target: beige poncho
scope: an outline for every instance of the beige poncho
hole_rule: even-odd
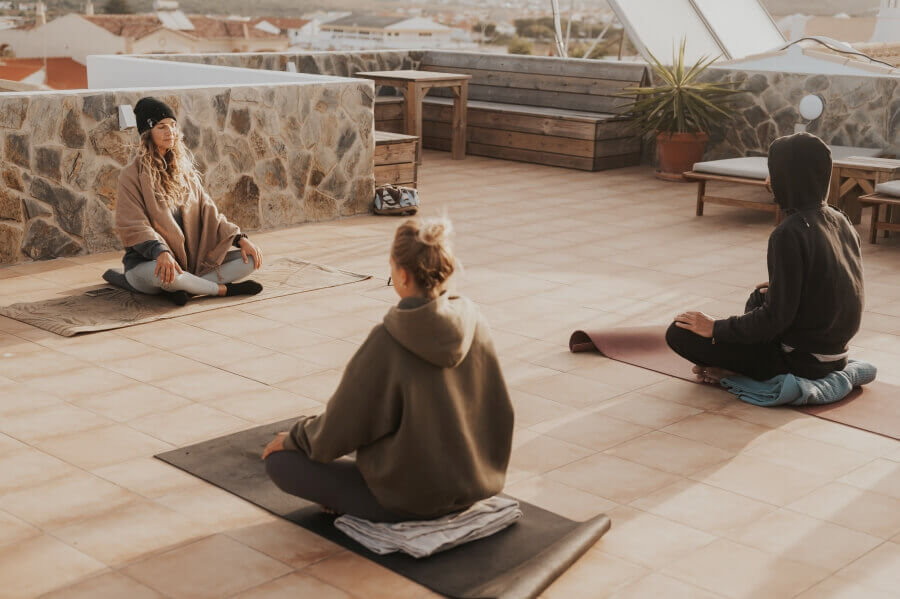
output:
[[[137,159],[122,170],[119,177],[115,221],[118,236],[125,247],[131,247],[147,241],[158,240],[167,246],[180,266],[187,272],[201,276],[220,266],[229,250],[233,248],[234,238],[242,232],[238,226],[228,221],[219,211],[198,180],[191,187],[191,197],[182,207],[183,229],[178,226],[172,213],[166,203],[156,198],[150,179]]]

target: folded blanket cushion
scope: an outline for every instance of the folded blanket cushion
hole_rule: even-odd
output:
[[[896,197],[900,197],[900,180],[895,180],[878,184],[875,188],[875,192]]]
[[[476,503],[468,509],[432,520],[410,521],[395,523],[374,522],[351,516],[344,515],[334,521],[335,527],[373,552],[381,555],[401,551],[419,559],[497,533],[521,519],[523,515],[516,500],[504,497],[495,496]]]
[[[723,378],[720,384],[744,402],[759,406],[770,407],[784,405],[822,405],[836,402],[846,397],[855,387],[874,382],[877,370],[874,365],[864,362],[851,360],[843,370],[832,372],[822,379],[810,380],[790,374],[777,376],[766,381],[757,381],[748,377],[738,376]]]

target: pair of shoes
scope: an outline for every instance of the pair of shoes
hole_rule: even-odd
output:
[[[255,295],[259,293],[263,290],[263,286],[257,282],[252,280],[248,280],[235,283],[225,283],[226,291],[225,296],[251,295]]]
[[[162,295],[169,301],[177,306],[184,306],[188,302],[191,297],[186,291],[180,290],[175,292],[162,291]]]
[[[229,283],[225,284],[226,290],[225,296],[256,295],[263,290],[263,286],[257,282],[252,280],[248,280],[237,283]],[[192,297],[190,294],[182,290],[171,292],[163,291],[161,295],[177,306],[184,306]]]

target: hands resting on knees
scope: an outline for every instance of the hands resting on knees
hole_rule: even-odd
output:
[[[248,257],[252,257],[254,261],[255,267],[258,270],[262,265],[262,253],[258,246],[244,236],[239,242],[240,251],[244,263],[248,263]]]
[[[675,325],[679,327],[690,331],[704,338],[712,338],[714,334],[714,329],[715,319],[707,314],[697,311],[688,311],[678,315],[675,319]],[[769,282],[767,281],[756,285],[756,289],[765,294],[768,290],[769,286]]]
[[[164,251],[156,258],[156,266],[154,274],[163,284],[171,284],[177,275],[184,271],[169,251]]]

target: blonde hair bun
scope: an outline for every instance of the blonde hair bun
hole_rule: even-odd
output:
[[[449,243],[449,237],[452,232],[452,226],[449,220],[442,218],[430,218],[428,219],[411,219],[404,222],[397,228],[391,251],[391,255],[396,265],[407,270],[424,293],[431,298],[439,296],[445,289],[448,280],[456,269],[456,262]]]
[[[447,244],[453,229],[450,221],[444,218],[430,218],[426,219],[422,219],[417,235],[417,239],[419,242],[432,247]]]

